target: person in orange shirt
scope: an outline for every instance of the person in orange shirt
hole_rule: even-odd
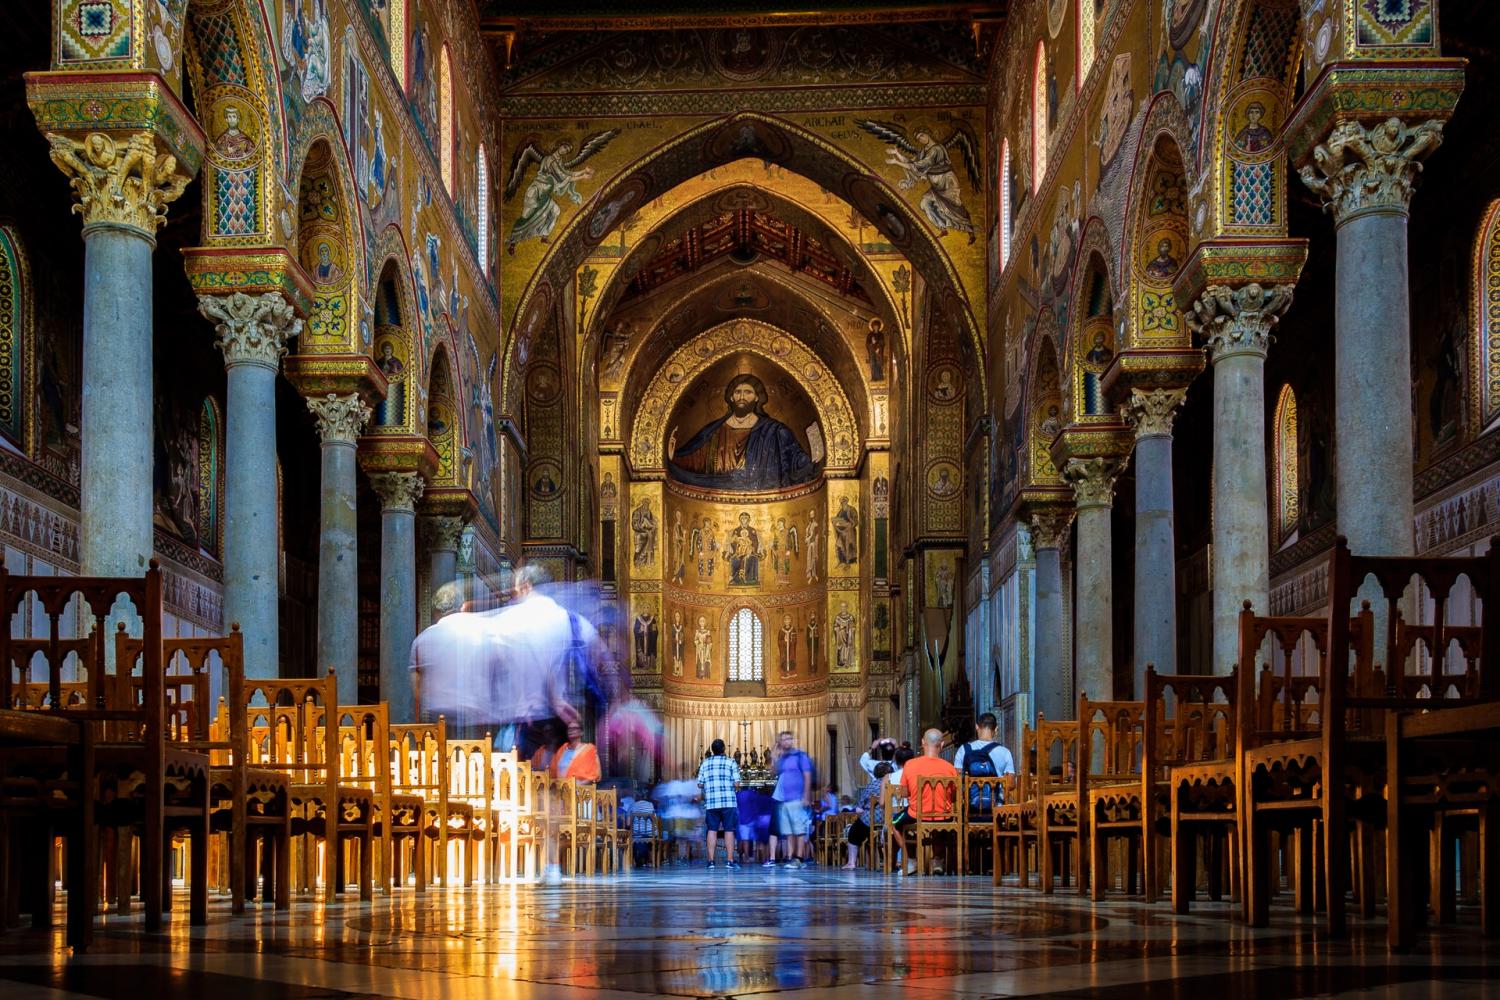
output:
[[[915,824],[918,817],[927,820],[950,819],[953,814],[954,802],[951,788],[940,785],[931,785],[919,791],[921,777],[957,777],[958,771],[940,756],[944,735],[936,729],[927,729],[922,738],[922,755],[906,763],[901,774],[901,784],[909,804],[904,814],[897,818],[895,838],[906,859],[905,874],[915,874],[916,866],[906,850],[902,831]]]
[[[554,753],[551,765],[551,773],[555,777],[597,783],[602,775],[597,749],[594,744],[582,742],[582,729],[578,722],[574,721],[567,725],[567,742]]]

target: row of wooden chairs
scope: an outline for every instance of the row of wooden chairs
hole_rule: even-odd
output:
[[[67,840],[69,944],[86,948],[101,890],[117,912],[128,913],[137,884],[147,926],[155,930],[172,904],[170,851],[185,838],[191,922],[205,922],[210,888],[227,889],[238,913],[259,886],[264,903],[285,908],[294,890],[309,892],[320,882],[329,896],[356,884],[361,899],[410,880],[420,892],[434,879],[446,885],[540,876],[548,836],[557,836],[575,874],[615,870],[621,853],[629,865],[630,829],[618,826],[616,792],[534,771],[514,753],[494,752],[490,738],[451,739],[444,722],[392,724],[386,704],[340,705],[334,675],[311,679],[246,679],[238,627],[222,638],[162,639],[160,570],[153,564],[142,579],[13,576],[0,569],[0,608],[45,616],[47,638],[13,638],[0,631],[0,929],[28,911],[38,927],[51,922],[55,840]],[[62,635],[91,624],[84,639]],[[106,645],[110,619],[119,625]]]
[[[1393,948],[1409,946],[1420,910],[1414,903],[1413,872],[1427,872],[1426,894],[1439,921],[1453,918],[1455,845],[1463,835],[1478,841],[1482,918],[1487,934],[1500,931],[1500,839],[1495,836],[1500,773],[1494,743],[1483,741],[1500,726],[1500,668],[1483,669],[1500,660],[1500,547],[1477,559],[1359,558],[1340,538],[1331,557],[1328,618],[1258,617],[1248,605],[1240,616],[1240,661],[1229,676],[1161,675],[1148,667],[1143,700],[1098,702],[1080,696],[1076,721],[1039,720],[1023,732],[1019,771],[994,824],[995,882],[1014,874],[1024,887],[1036,873],[1044,894],[1069,883],[1099,899],[1115,884],[1154,902],[1170,876],[1173,910],[1186,913],[1201,878],[1215,900],[1228,891],[1251,926],[1265,926],[1279,868],[1288,874],[1299,912],[1323,912],[1330,934],[1344,933],[1348,890],[1363,915],[1373,917],[1383,888]],[[1479,626],[1445,624],[1461,578],[1482,608]],[[1370,579],[1386,633],[1377,659],[1377,613],[1366,600],[1354,616],[1346,612]],[[1430,605],[1435,625],[1407,624],[1403,606]],[[1413,866],[1412,838],[1426,836],[1431,863]]]

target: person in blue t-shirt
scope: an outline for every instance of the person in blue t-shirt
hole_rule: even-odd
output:
[[[770,840],[770,850],[765,866],[775,866],[778,836],[787,844],[788,869],[802,868],[801,857],[809,834],[814,790],[813,765],[807,754],[796,747],[794,734],[785,730],[778,735],[777,754],[773,767],[777,778],[772,797],[777,805]]]

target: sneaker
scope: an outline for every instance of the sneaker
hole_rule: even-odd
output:
[[[805,866],[801,861],[794,859],[786,864],[785,867],[790,870],[795,870],[800,869]]]
[[[725,866],[727,869],[736,870],[740,869],[741,866],[736,862],[731,860],[727,862]]]
[[[707,862],[707,869],[712,870],[716,868],[716,862],[711,860]]]
[[[769,859],[765,861],[760,865],[764,868],[774,868],[778,865],[775,859]]]

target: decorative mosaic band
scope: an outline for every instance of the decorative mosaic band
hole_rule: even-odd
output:
[[[1464,88],[1465,59],[1426,59],[1376,62],[1336,62],[1328,65],[1299,103],[1284,127],[1287,151],[1293,163],[1299,165],[1310,159],[1315,146],[1341,121],[1376,123],[1394,116],[1407,121],[1446,121],[1451,115]]]
[[[1189,385],[1206,366],[1203,350],[1196,348],[1180,348],[1167,350],[1126,350],[1119,353],[1103,378],[1103,391],[1107,398],[1116,403],[1123,402],[1134,388],[1145,389],[1180,388]]]
[[[1178,301],[1190,306],[1209,285],[1239,286],[1252,283],[1264,285],[1296,284],[1309,251],[1306,239],[1265,239],[1227,237],[1206,241],[1200,244],[1178,277],[1174,289]]]
[[[363,355],[317,355],[299,354],[286,357],[283,362],[283,369],[288,378],[305,397],[319,397],[329,394],[344,395],[357,392],[366,402],[373,404],[385,398],[387,391],[387,380],[371,358]]]
[[[155,73],[136,71],[81,72],[51,71],[26,73],[27,99],[41,131],[79,136],[99,132],[117,136],[149,130],[190,174],[196,174],[202,163],[205,138],[200,125],[169,86]]]
[[[386,472],[416,472],[426,477],[432,476],[438,468],[439,456],[425,436],[404,436],[363,437],[358,444],[360,465],[370,474]]]
[[[300,314],[305,317],[313,304],[312,282],[299,262],[283,248],[195,248],[184,248],[185,267],[190,285],[195,293],[215,294],[280,292]]]
[[[1128,456],[1134,448],[1134,434],[1119,421],[1117,413],[1110,425],[1071,426],[1064,428],[1054,441],[1051,448],[1054,463],[1062,469],[1070,459],[1098,457],[1117,457]]]

